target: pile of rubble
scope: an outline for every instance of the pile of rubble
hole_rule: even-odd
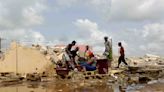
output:
[[[41,73],[45,72],[50,74],[54,74],[55,70],[54,72],[55,63],[63,57],[60,56],[62,56],[61,52],[58,50],[57,52],[55,49],[42,46],[38,45],[32,45],[32,47],[23,46],[14,42],[13,42],[8,50],[4,55],[4,59],[2,60],[0,60],[0,71],[1,73],[5,72],[9,72],[22,74],[33,73]]]

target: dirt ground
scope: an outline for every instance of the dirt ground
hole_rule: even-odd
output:
[[[147,85],[143,88],[142,88],[139,90],[137,91],[142,92],[164,92],[164,83],[154,83],[156,84]]]

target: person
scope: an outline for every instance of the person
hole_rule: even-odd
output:
[[[87,60],[91,58],[93,55],[93,53],[90,49],[88,45],[87,45],[85,50],[85,54],[84,52],[85,59],[87,59]]]
[[[122,62],[126,65],[128,66],[127,62],[125,60],[125,52],[124,47],[123,47],[121,42],[119,42],[118,45],[120,48],[119,49],[119,53],[120,55],[118,60],[118,64],[117,68],[119,68],[119,66],[121,63]]]
[[[75,59],[77,55],[79,57],[81,56],[78,55],[79,47],[76,47],[75,49],[71,51],[71,55],[73,55],[71,57],[74,64],[76,65],[77,64]]]
[[[85,52],[86,62],[83,62],[79,65],[83,66],[86,71],[92,71],[96,70],[96,59],[93,53],[94,52],[90,52],[92,51],[90,50],[88,45],[87,44]]]
[[[63,55],[63,59],[66,63],[67,67],[73,69],[75,68],[74,64],[72,63],[73,59],[72,56],[73,56],[71,52],[72,48],[72,47],[76,45],[76,41],[72,41],[72,43],[67,45],[67,47],[65,49],[65,53]]]
[[[79,51],[79,47],[76,47],[75,49],[71,51],[72,57],[74,60],[76,56],[80,56],[76,53]]]
[[[66,49],[65,49],[67,54],[71,57],[73,55],[71,53],[72,47],[76,45],[76,41],[72,41],[72,43],[67,45]]]
[[[104,55],[108,58],[106,59],[112,60],[112,46],[110,41],[109,41],[107,36],[105,37],[104,38],[105,43],[104,41],[105,49],[103,56]]]

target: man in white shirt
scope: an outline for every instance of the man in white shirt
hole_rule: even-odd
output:
[[[104,41],[105,48],[104,55],[108,58],[106,59],[112,60],[112,45],[110,41],[109,42],[108,37],[104,37],[104,39],[105,43]]]

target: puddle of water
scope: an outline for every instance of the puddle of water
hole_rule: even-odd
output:
[[[87,81],[75,82],[74,83],[69,81],[54,81],[56,82],[46,83],[25,83],[17,85],[9,86],[4,86],[0,87],[0,92],[114,92],[112,88],[112,86],[108,85],[104,82],[100,82],[96,81],[96,82],[91,81]]]

